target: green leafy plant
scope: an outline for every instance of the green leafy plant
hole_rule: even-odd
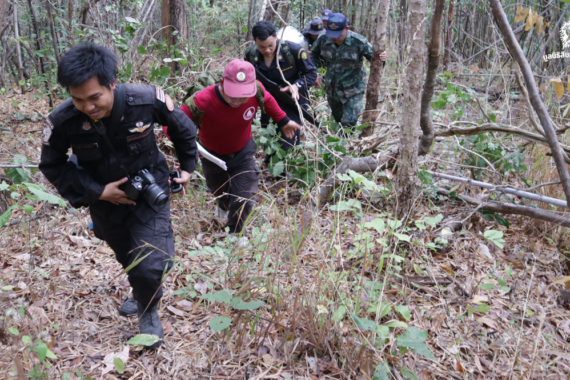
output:
[[[522,152],[515,150],[510,152],[505,149],[491,133],[483,133],[477,135],[465,137],[460,140],[460,145],[467,148],[468,152],[465,159],[464,164],[477,168],[485,169],[489,167],[489,163],[503,175],[513,172],[521,173],[527,170]],[[483,171],[478,169],[472,169],[472,176],[477,179],[482,179]]]
[[[446,72],[437,76],[443,81],[444,90],[440,91],[437,95],[436,99],[431,104],[433,109],[451,111],[450,114],[451,120],[459,120],[463,116],[466,106],[472,99],[472,90],[467,90],[451,82],[454,77],[453,73]]]
[[[0,191],[5,191],[10,192],[10,198],[15,201],[0,215],[0,227],[5,226],[14,210],[20,208],[24,210],[26,214],[31,214],[35,208],[35,203],[40,202],[47,202],[54,205],[65,206],[66,202],[61,198],[48,192],[43,186],[29,182],[31,174],[23,165],[27,161],[26,157],[21,155],[16,155],[13,160],[15,164],[22,165],[22,167],[9,168],[6,172],[13,183],[12,186],[4,181],[0,184]]]
[[[201,298],[211,302],[221,303],[227,305],[236,310],[255,310],[265,305],[264,301],[256,300],[244,301],[242,296],[233,296],[233,291],[228,289],[223,289],[218,291],[208,293],[200,297]],[[210,327],[213,332],[218,332],[228,328],[231,324],[231,318],[227,316],[217,316],[210,321]]]

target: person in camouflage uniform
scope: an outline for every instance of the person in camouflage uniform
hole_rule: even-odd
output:
[[[366,88],[366,75],[363,65],[363,57],[370,61],[372,53],[372,46],[364,36],[349,30],[345,16],[340,13],[333,13],[328,20],[325,35],[319,37],[313,45],[310,55],[313,62],[320,67],[326,67],[327,71],[324,80],[328,102],[335,120],[344,126],[352,127],[356,125],[359,117],[363,110],[363,98]],[[385,61],[385,51],[382,55]]]

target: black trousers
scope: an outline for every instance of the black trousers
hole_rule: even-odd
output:
[[[147,212],[152,214],[143,222],[135,216],[128,206],[103,205],[103,207],[90,207],[94,233],[97,237],[106,241],[115,253],[116,258],[127,272],[128,278],[133,291],[134,298],[144,307],[150,307],[157,303],[162,296],[162,289],[161,285],[166,274],[172,266],[172,259],[174,255],[174,239],[170,219],[170,210],[169,201],[153,210],[149,208]],[[142,199],[137,202],[144,202]]]
[[[229,211],[228,221],[227,225],[231,233],[238,233],[242,231],[244,223],[251,212],[255,203],[253,199],[258,190],[258,185],[260,173],[259,169],[255,160],[255,155],[257,147],[253,139],[250,139],[244,148],[240,151],[231,155],[222,155],[211,152],[213,154],[222,159],[226,162],[228,170],[226,171],[206,159],[201,158],[202,166],[207,185],[211,193],[218,197],[217,201],[218,205],[222,210]]]

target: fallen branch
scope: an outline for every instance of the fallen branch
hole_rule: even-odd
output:
[[[570,219],[556,213],[551,212],[542,209],[500,202],[484,202],[471,196],[463,195],[456,195],[457,198],[471,204],[477,205],[477,208],[496,212],[504,214],[512,214],[521,215],[542,220],[566,227],[570,227]],[[445,189],[439,188],[438,192],[449,196],[451,192]]]
[[[492,123],[477,124],[477,123],[465,121],[457,121],[459,122],[454,122],[446,126],[440,126],[440,128],[435,131],[435,137],[447,137],[457,135],[474,135],[489,132],[502,132],[517,135],[550,147],[550,146],[546,138],[538,134],[524,130],[519,128]],[[570,160],[567,155],[570,154],[570,146],[560,144],[563,156],[565,161],[570,164]],[[465,124],[472,125],[469,127],[456,127],[455,124]]]
[[[478,186],[489,189],[493,191],[515,195],[521,197],[554,205],[560,207],[568,208],[567,202],[564,200],[554,198],[508,187],[500,186],[467,178],[450,175],[427,170],[425,171],[436,177]]]

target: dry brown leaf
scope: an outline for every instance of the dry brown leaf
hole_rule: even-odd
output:
[[[262,357],[263,360],[266,365],[271,366],[274,360],[272,356],[269,354],[264,354]]]
[[[566,289],[570,289],[570,276],[563,276],[563,277],[556,279],[553,283],[555,284],[564,285]]]
[[[166,308],[172,313],[180,317],[184,317],[187,313],[181,310],[174,307],[175,306],[168,305]]]
[[[128,345],[125,345],[122,351],[109,353],[104,357],[103,362],[106,366],[102,371],[102,376],[114,370],[115,369],[114,360],[115,358],[119,358],[126,366],[126,364],[129,358],[129,354],[130,348]]]
[[[539,35],[544,32],[545,29],[547,24],[544,20],[544,17],[542,16],[538,16],[536,23],[536,30]]]
[[[524,30],[526,31],[530,31],[534,25],[536,21],[537,15],[533,10],[529,8],[528,13],[528,15],[526,19],[526,24]]]
[[[78,236],[66,235],[67,239],[75,245],[82,248],[89,247],[92,245],[91,241],[88,239]]]
[[[476,304],[485,303],[489,302],[488,296],[478,295],[476,295],[467,302]]]
[[[498,330],[498,327],[496,322],[490,318],[484,316],[482,317],[477,318],[477,321],[482,324],[495,330]]]
[[[485,258],[491,262],[494,262],[494,259],[490,252],[489,248],[486,244],[482,243],[479,243],[478,248],[478,253]]]
[[[456,367],[458,371],[463,373],[464,371],[465,373],[465,370],[461,363],[461,362],[458,357],[456,360]]]
[[[558,77],[550,79],[550,81],[553,87],[555,94],[558,99],[561,99],[563,96],[565,91],[563,82],[562,82],[561,78]]]
[[[177,302],[176,305],[182,309],[186,311],[192,311],[194,303],[185,299],[182,300]]]
[[[521,6],[520,4],[517,8],[514,21],[516,22],[520,22],[524,21],[527,15],[530,8],[523,8],[522,4]]]

